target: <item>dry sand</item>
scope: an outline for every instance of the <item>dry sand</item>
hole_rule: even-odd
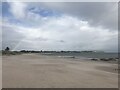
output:
[[[3,71],[2,82],[3,88],[117,88],[118,86],[118,75],[116,71],[113,69],[117,68],[117,64],[108,63],[96,61],[83,60],[77,59],[59,57],[53,56],[49,56],[34,54],[25,54],[23,55],[4,56],[3,57],[3,61],[2,65],[3,65],[2,69]]]
[[[2,89],[2,56],[0,54],[0,89]]]

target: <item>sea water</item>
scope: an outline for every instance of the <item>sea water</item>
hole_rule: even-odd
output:
[[[46,55],[53,56],[57,56],[61,57],[59,56],[65,57],[63,56],[68,57],[66,56],[70,57],[74,56],[75,57],[79,57],[92,58],[118,58],[118,53],[90,53],[92,52],[86,53],[76,53],[73,52],[69,53],[50,53]]]

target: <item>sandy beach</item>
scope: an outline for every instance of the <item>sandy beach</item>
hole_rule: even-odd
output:
[[[50,56],[37,54],[22,54],[24,55],[19,55],[3,56],[2,59],[3,60],[2,63],[2,87],[5,88],[117,88],[118,86],[118,74],[116,70],[115,69],[117,68],[117,64],[115,64],[104,62],[95,61],[78,59],[74,58],[66,58],[54,56]]]

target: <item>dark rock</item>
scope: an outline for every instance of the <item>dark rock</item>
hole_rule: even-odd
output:
[[[99,60],[103,61],[111,61],[109,59],[103,58]]]
[[[115,58],[103,58],[99,60],[103,61],[117,61],[117,59]]]
[[[110,61],[116,61],[116,59],[114,58],[109,58]]]
[[[90,60],[97,61],[99,60],[95,58],[94,58]]]

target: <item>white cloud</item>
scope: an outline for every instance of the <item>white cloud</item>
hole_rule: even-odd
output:
[[[113,51],[117,51],[118,47],[118,34],[117,30],[113,30],[116,28],[111,28],[111,27],[106,29],[101,26],[107,25],[110,26],[114,27],[110,24],[114,23],[116,25],[114,22],[116,22],[116,18],[113,18],[114,15],[111,14],[113,11],[116,17],[116,9],[114,8],[110,10],[109,11],[107,6],[106,8],[106,4],[94,4],[86,3],[82,4],[78,3],[49,3],[38,3],[38,5],[32,3],[13,2],[9,2],[10,8],[10,12],[15,16],[11,19],[10,17],[4,17],[2,22],[3,32],[3,47],[9,46],[14,50],[28,49],[37,50],[88,50],[94,50]],[[61,12],[60,16],[49,16],[45,17],[39,14],[40,13],[35,13],[27,9],[33,8],[35,5],[35,11],[39,12],[39,9],[43,6],[50,9],[54,10],[61,11]],[[90,22],[92,19],[94,25],[91,25]],[[20,21],[21,22],[18,22],[16,21]],[[100,7],[103,6],[103,8]],[[88,7],[85,6],[87,5]],[[11,22],[14,21],[15,21],[15,22]]]
[[[52,3],[48,2],[42,2],[40,3],[36,3],[34,4],[38,6],[38,7],[42,5],[45,7],[49,8],[53,10],[56,10],[69,15],[75,17],[77,17],[81,19],[86,20],[88,21],[90,25],[95,26],[100,26],[100,25],[104,27],[104,28],[108,28],[112,30],[117,30],[118,24],[117,26],[118,20],[117,22],[118,18],[118,2],[71,2],[73,3],[69,2],[50,2]]]
[[[24,18],[26,14],[25,11],[26,13],[26,7],[27,7],[25,3],[21,2],[9,2],[10,7],[10,11],[15,17],[16,18]]]
[[[43,24],[37,27],[26,27],[18,25],[13,25],[8,23],[8,24],[9,25],[5,24],[6,27],[11,27],[13,31],[15,31],[15,33],[24,37],[24,38],[19,39],[18,42],[14,48],[16,50],[24,49],[28,49],[41,50],[41,49],[46,50],[99,50],[112,51],[117,50],[117,31],[112,31],[108,29],[104,29],[100,27],[91,27],[87,21],[84,21],[80,20],[77,18],[66,15],[62,15],[61,17],[54,17],[50,18],[50,17],[45,20],[47,21]],[[40,22],[41,18],[38,18],[38,22]],[[4,37],[4,39],[8,39],[7,37]],[[13,40],[16,38],[11,38],[11,40]],[[8,28],[7,32],[9,30]],[[11,34],[8,35],[11,36]],[[42,20],[41,22],[43,22]],[[14,35],[13,33],[12,35]],[[9,44],[9,40],[8,41]],[[11,41],[10,42],[12,43]],[[64,42],[61,42],[62,41]]]

